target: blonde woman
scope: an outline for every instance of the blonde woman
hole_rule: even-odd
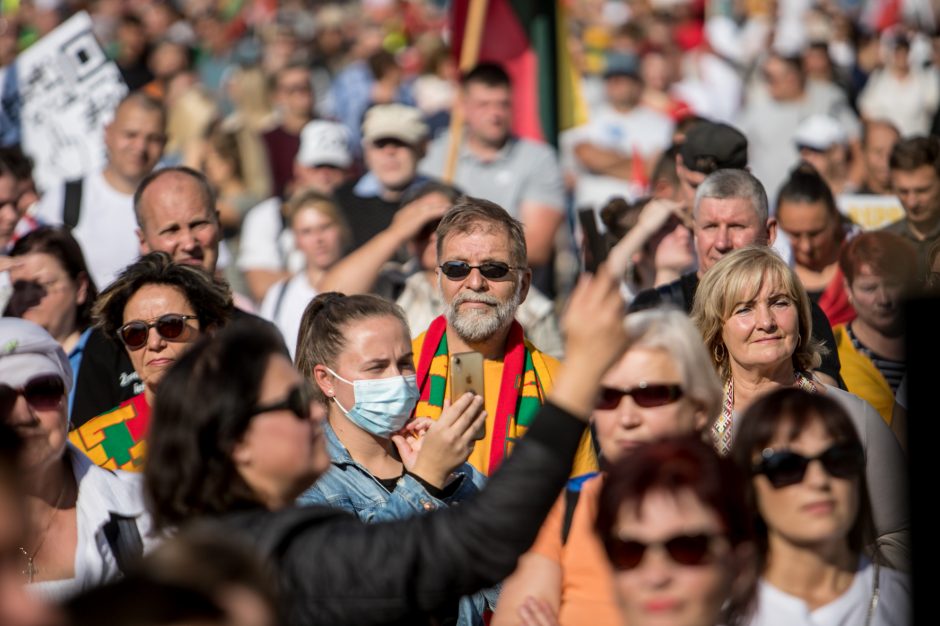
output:
[[[813,340],[809,297],[791,268],[771,248],[751,246],[729,253],[706,272],[697,291],[693,307],[693,317],[724,386],[723,410],[711,432],[720,453],[727,454],[739,426],[738,417],[755,401],[767,393],[786,387],[798,387],[808,392],[826,394],[838,401],[850,415],[865,449],[867,478],[870,490],[879,544],[893,565],[905,567],[908,546],[905,459],[896,438],[872,406],[857,396],[820,382],[812,375],[820,360],[818,344]]]

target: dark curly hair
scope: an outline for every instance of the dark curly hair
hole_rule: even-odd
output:
[[[118,331],[124,323],[124,310],[131,297],[144,286],[154,284],[175,287],[182,291],[197,315],[200,329],[223,326],[230,318],[234,308],[232,294],[228,284],[199,267],[174,262],[171,256],[163,252],[153,252],[142,257],[123,271],[99,296],[93,310],[95,325],[114,341],[118,341]]]
[[[161,393],[156,396],[148,439],[148,458],[144,473],[145,496],[156,528],[166,529],[198,517],[217,515],[261,506],[255,494],[238,472],[231,455],[249,426],[252,408],[258,404],[261,383],[272,355],[283,355],[283,340],[272,326],[256,319],[243,319],[235,322],[214,335],[201,337],[167,373],[161,382]]]

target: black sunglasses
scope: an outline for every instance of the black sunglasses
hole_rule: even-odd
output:
[[[819,460],[828,474],[833,477],[845,479],[855,478],[863,471],[865,461],[864,453],[859,445],[848,443],[837,443],[816,456],[809,457],[787,450],[775,451],[769,448],[762,451],[762,459],[752,467],[752,474],[764,474],[775,488],[781,488],[802,482],[810,461]]]
[[[642,561],[648,547],[662,547],[675,563],[687,566],[696,566],[708,564],[713,561],[714,555],[712,549],[713,542],[719,535],[701,533],[692,535],[678,535],[661,542],[647,543],[634,540],[627,540],[609,536],[605,542],[606,550],[612,565],[618,571],[635,569]]]
[[[657,407],[672,403],[682,397],[683,393],[682,389],[679,385],[671,384],[648,384],[644,382],[631,389],[620,389],[602,386],[594,407],[601,410],[611,410],[618,407],[623,397],[629,395],[638,406],[645,408]]]
[[[120,338],[127,348],[134,350],[141,348],[147,343],[150,328],[156,328],[157,332],[162,338],[170,340],[179,338],[183,333],[186,327],[185,320],[198,319],[196,315],[165,314],[152,321],[135,320],[127,323],[120,328],[118,332]]]
[[[294,414],[299,420],[309,420],[311,416],[310,408],[313,398],[313,389],[309,382],[305,381],[289,389],[286,397],[282,400],[277,402],[264,405],[258,405],[250,410],[248,417],[252,417],[259,414],[272,411],[288,410]]]
[[[61,378],[54,374],[45,374],[33,378],[20,388],[15,388],[5,384],[0,384],[0,418],[4,418],[10,414],[19,396],[23,396],[29,405],[38,410],[51,410],[58,407],[65,393],[65,385]]]
[[[480,273],[484,278],[492,280],[498,280],[506,277],[511,270],[523,269],[524,268],[514,267],[502,262],[496,261],[488,261],[478,265],[472,265],[464,261],[448,261],[439,266],[442,272],[447,278],[454,280],[459,280],[467,277],[473,269],[478,269]]]

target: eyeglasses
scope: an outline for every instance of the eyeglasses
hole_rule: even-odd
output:
[[[828,474],[833,477],[845,479],[853,478],[862,472],[865,462],[864,453],[859,445],[848,443],[837,443],[818,455],[809,457],[787,450],[775,451],[769,448],[763,451],[761,461],[753,466],[752,474],[764,474],[775,488],[781,488],[802,482],[810,461],[819,460]]]
[[[299,420],[309,420],[311,416],[310,406],[313,399],[313,389],[309,382],[304,381],[290,389],[285,399],[277,402],[264,405],[259,405],[250,410],[249,417],[267,412],[285,410],[292,412]]]
[[[602,386],[594,407],[601,410],[611,410],[618,407],[623,397],[629,395],[638,406],[648,408],[663,406],[674,402],[683,396],[682,388],[675,384],[649,384],[642,381],[638,386],[631,389],[620,389]]]
[[[23,396],[31,407],[38,410],[51,410],[58,407],[65,393],[65,385],[61,378],[53,373],[35,377],[30,380],[21,388],[16,388],[0,383],[0,419],[10,414],[19,396]]]
[[[478,269],[480,273],[484,278],[492,280],[504,279],[511,270],[525,269],[518,267],[514,267],[502,262],[496,261],[488,261],[478,265],[472,265],[463,261],[448,261],[439,266],[445,276],[452,280],[459,280],[467,277],[471,273],[473,269]]]
[[[634,540],[626,540],[615,537],[606,538],[605,545],[610,560],[614,568],[619,571],[635,569],[641,563],[648,547],[659,547],[664,549],[672,561],[680,565],[691,566],[698,566],[710,563],[714,560],[712,545],[719,535],[701,533],[692,535],[678,535],[661,542],[645,543]]]
[[[177,314],[172,313],[163,315],[152,321],[135,320],[127,323],[119,329],[118,335],[128,349],[135,350],[144,346],[147,342],[150,328],[156,328],[158,334],[164,339],[171,340],[179,338],[183,333],[186,327],[186,320],[198,319],[198,316]]]

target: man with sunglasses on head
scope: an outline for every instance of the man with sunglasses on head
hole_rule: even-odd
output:
[[[526,340],[522,326],[514,319],[517,309],[529,292],[532,273],[527,263],[526,242],[522,225],[498,205],[483,199],[462,197],[443,217],[437,228],[438,285],[444,302],[444,314],[432,321],[426,332],[416,338],[413,343],[420,397],[415,416],[438,419],[451,392],[450,357],[463,351],[483,354],[483,388],[486,429],[467,461],[486,476],[496,470],[528,428],[534,415],[550,390],[559,363]],[[596,471],[597,464],[590,437],[587,433],[581,444],[574,466],[574,475]]]

